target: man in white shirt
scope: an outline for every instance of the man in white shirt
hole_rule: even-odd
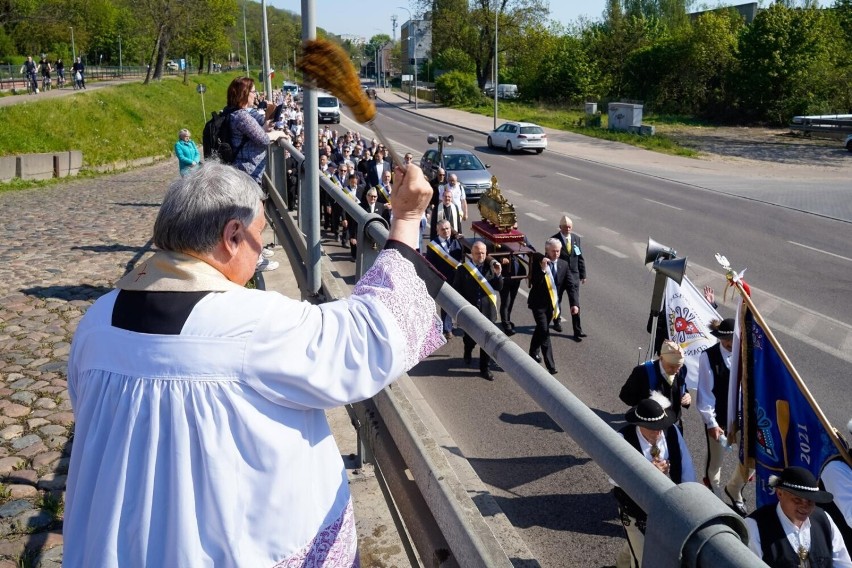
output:
[[[742,492],[752,473],[743,464],[737,463],[731,478],[723,489],[720,485],[721,469],[725,453],[733,441],[726,438],[726,431],[728,423],[728,396],[730,369],[735,322],[731,317],[720,321],[713,321],[710,326],[711,334],[718,338],[718,343],[703,351],[699,357],[697,405],[706,427],[707,446],[708,450],[703,481],[718,497],[723,490],[729,500],[731,508],[743,517],[747,515]]]
[[[448,177],[448,183],[441,190],[441,186],[439,186],[439,202],[443,201],[443,193],[448,191],[451,193],[453,201],[462,213],[462,220],[468,220],[468,208],[465,191],[463,185],[459,183],[457,175],[451,172]]]
[[[836,525],[826,513],[815,505],[832,502],[832,493],[820,490],[816,478],[809,470],[799,467],[787,467],[780,476],[769,476],[769,486],[775,490],[779,503],[766,505],[753,512],[745,521],[749,536],[749,548],[760,558],[772,568],[792,566],[852,568],[852,561]]]

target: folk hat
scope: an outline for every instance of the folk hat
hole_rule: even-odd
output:
[[[679,364],[684,364],[684,352],[681,346],[676,342],[669,340],[664,340],[660,349],[660,358],[668,363]]]
[[[780,476],[770,476],[769,481],[770,487],[786,491],[798,497],[812,501],[819,504],[823,504],[831,502],[834,497],[829,491],[820,490],[817,480],[813,474],[805,468],[792,466],[785,468]]]
[[[630,424],[651,430],[659,431],[664,430],[676,422],[676,416],[671,408],[671,402],[663,395],[659,391],[654,391],[649,398],[643,400],[625,414],[625,420]]]
[[[727,318],[720,321],[716,320],[710,324],[711,334],[712,335],[718,338],[732,338],[734,333],[735,322],[733,318]]]

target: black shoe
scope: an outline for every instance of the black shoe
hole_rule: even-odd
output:
[[[509,320],[508,324],[514,331],[515,326],[516,325],[512,322],[510,321]]]
[[[467,365],[470,365],[472,361],[472,353],[470,352],[465,352],[463,356],[464,363]]]
[[[582,336],[575,335],[573,336],[572,337],[573,341],[578,342],[576,343],[582,342]]]
[[[516,333],[512,328],[510,324],[506,322],[502,322],[501,326],[504,332],[507,336],[511,336],[515,334]]]
[[[540,354],[534,354],[530,353],[530,355],[534,360],[536,363],[540,363],[542,362],[542,358]]]
[[[491,371],[486,369],[487,370],[480,370],[480,376],[485,379],[489,381],[493,381],[494,380],[494,376],[492,372]]]
[[[563,332],[563,329],[560,323],[555,323],[553,326],[554,331],[561,333]]]
[[[582,332],[578,332],[580,333],[575,333],[575,336],[577,337],[584,338],[588,335]]]
[[[548,367],[548,372],[552,375],[554,375],[558,373],[557,369],[554,367]]]
[[[724,492],[730,501],[729,507],[733,510],[740,516],[744,518],[748,515],[748,512],[744,504],[744,503],[736,501],[731,495],[725,487]]]

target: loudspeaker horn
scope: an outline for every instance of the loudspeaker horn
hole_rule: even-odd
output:
[[[448,144],[452,145],[454,141],[454,136],[452,135],[448,135],[444,137],[444,141]]]
[[[646,249],[645,258],[645,264],[651,263],[659,259],[671,259],[676,257],[676,251],[673,249],[656,241],[649,237]]]
[[[687,257],[674,259],[660,259],[654,262],[653,269],[657,272],[673,280],[680,285],[684,276],[687,264]]]

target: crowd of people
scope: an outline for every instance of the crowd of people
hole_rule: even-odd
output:
[[[837,460],[826,470],[825,483],[790,467],[775,480],[779,503],[775,511],[757,510],[750,515],[742,492],[754,473],[737,463],[728,482],[723,485],[720,472],[732,440],[726,438],[729,381],[734,324],[732,318],[713,322],[710,331],[719,341],[699,356],[697,391],[687,390],[684,348],[662,336],[656,344],[657,357],[632,369],[618,396],[628,408],[620,434],[656,468],[676,482],[700,481],[748,522],[752,550],[772,566],[784,566],[792,558],[810,558],[811,566],[832,565],[852,568],[847,550],[852,514],[852,476],[846,463]],[[462,222],[470,219],[464,187],[454,175],[441,170],[431,183],[428,202],[422,209],[400,208],[400,199],[407,195],[400,185],[412,179],[386,159],[386,149],[378,140],[365,138],[357,130],[340,132],[325,126],[319,136],[319,172],[364,209],[387,220],[393,227],[402,213],[411,232],[411,249],[424,259],[476,309],[510,336],[516,333],[511,313],[522,282],[529,284],[528,305],[535,323],[528,354],[554,375],[557,371],[550,330],[562,333],[562,322],[571,321],[573,342],[581,342],[586,336],[580,319],[580,288],[587,280],[581,237],[575,234],[573,220],[565,215],[559,221],[558,232],[545,241],[543,250],[526,256],[498,254],[508,249],[477,240],[471,243],[469,256],[461,242]],[[298,149],[304,145],[304,114],[290,93],[275,93],[271,101],[256,92],[252,79],[235,80],[228,92],[228,104],[234,108],[234,166],[262,187],[268,143],[284,136]],[[627,541],[617,560],[618,568],[642,565],[646,514],[626,493],[616,486],[614,492]],[[322,191],[320,213],[326,236],[348,248],[354,260],[359,245],[356,221]],[[703,470],[697,470],[683,436],[683,412],[695,404],[704,424],[707,444]],[[456,328],[450,315],[440,310],[440,332],[446,341],[463,334],[463,361],[471,366],[475,340]],[[197,156],[186,148],[190,132],[182,130],[176,147],[182,175],[193,175],[199,167]],[[299,164],[287,153],[286,159],[288,207],[294,208],[299,200]],[[489,355],[480,347],[478,363],[481,378],[495,380]],[[260,248],[255,270],[268,269],[270,251]],[[833,504],[830,516],[823,515],[814,503]],[[284,105],[278,122],[270,121],[271,109]],[[406,168],[414,163],[409,152],[404,159]],[[713,289],[705,290],[705,295],[712,303]],[[565,312],[561,303],[567,294],[568,300]]]
[[[44,90],[48,90],[52,87],[53,73],[56,73],[58,87],[63,87],[66,81],[65,70],[65,65],[62,58],[57,58],[54,62],[50,61],[48,55],[43,53],[40,60],[36,63],[33,56],[27,56],[19,71],[23,77],[29,92],[37,94]],[[76,57],[71,69],[74,81],[74,89],[85,89],[85,66],[80,57]],[[38,82],[41,77],[41,83]]]

